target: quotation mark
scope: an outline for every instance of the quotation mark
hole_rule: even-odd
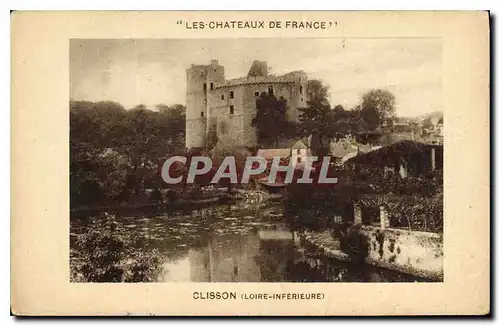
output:
[[[181,20],[179,20],[176,22],[179,26],[179,24],[182,25],[183,23],[183,21]]]

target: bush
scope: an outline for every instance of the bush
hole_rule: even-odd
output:
[[[380,206],[385,206],[388,211],[391,227],[407,228],[413,230],[441,233],[443,228],[443,177],[442,170],[436,170],[416,177],[412,176],[401,178],[398,173],[384,176],[383,169],[361,167],[358,171],[346,169],[344,173],[344,180],[339,184],[332,187],[323,188],[316,185],[298,184],[292,184],[288,186],[285,201],[285,213],[292,228],[297,229],[322,230],[336,226],[332,221],[333,217],[338,215],[343,217],[343,221],[348,223],[353,220],[353,204],[358,203],[365,207],[375,208],[378,214]]]
[[[390,226],[397,228],[405,228],[416,231],[425,231],[429,232],[442,233],[443,229],[443,192],[439,191],[431,197],[425,197],[417,195],[375,194],[377,195],[367,196],[359,200],[359,203],[366,207],[372,207],[377,208],[384,205],[389,215]]]
[[[407,196],[392,200],[393,204],[389,215],[391,227],[405,227],[411,230],[432,232],[439,233],[443,232],[443,192],[439,192],[432,197]]]
[[[353,259],[359,261],[364,261],[368,255],[369,247],[368,240],[366,236],[360,233],[358,229],[353,229],[340,239],[340,248],[343,252],[347,254]]]
[[[292,184],[288,186],[285,201],[285,215],[290,225],[294,229],[322,230],[334,226],[334,215],[344,216],[344,219],[352,219],[352,213],[351,193],[345,188],[339,187],[323,187],[312,184]]]
[[[113,150],[99,150],[91,148],[81,147],[73,147],[71,152],[70,173],[70,197],[72,206],[91,205],[109,203],[116,199],[124,190],[126,186],[127,172],[129,168],[129,163],[126,157]]]
[[[153,250],[149,252],[137,251],[133,251],[132,240],[122,235],[120,235],[115,231],[116,223],[114,215],[105,214],[106,221],[104,225],[100,225],[96,223],[92,223],[90,229],[84,234],[78,236],[71,265],[71,282],[153,282],[161,272],[161,261],[160,256],[157,250]]]
[[[164,202],[163,201],[163,195],[159,189],[158,188],[154,188],[156,189],[153,189],[150,195],[150,198],[149,198],[151,202],[156,204]]]
[[[371,184],[378,193],[391,193],[399,195],[406,195],[410,196],[417,195],[423,197],[430,197],[437,193],[443,186],[443,182],[442,171],[437,170],[417,177],[413,176],[409,176],[405,178],[401,178],[398,173],[385,176],[382,170],[378,168],[371,168],[361,167],[359,171],[355,174],[351,175],[352,180],[356,183],[360,183],[365,182]]]
[[[179,198],[179,197],[176,191],[171,189],[168,189],[166,192],[166,198],[169,200],[167,201],[174,203],[175,201],[176,203]]]

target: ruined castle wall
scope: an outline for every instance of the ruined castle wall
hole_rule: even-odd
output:
[[[210,117],[217,120],[217,136],[221,144],[218,144],[225,148],[230,148],[234,146],[247,144],[248,140],[245,137],[245,117],[248,113],[244,109],[243,102],[244,86],[240,85],[237,85],[232,87],[226,87],[218,88],[210,93]],[[231,98],[231,92],[233,92],[233,98]],[[231,114],[231,107],[233,107],[233,110]]]
[[[205,141],[204,137],[205,133],[203,129],[206,111],[206,105],[205,101],[206,95],[206,91],[203,86],[206,82],[206,70],[204,66],[196,66],[187,70],[187,83],[186,106],[186,145],[188,148],[195,147],[200,147],[204,146]]]
[[[187,72],[186,112],[186,147],[190,148],[195,147],[201,147],[205,146],[207,127],[207,120],[209,112],[208,108],[210,104],[209,99],[211,88],[215,89],[215,83],[224,83],[224,67],[220,66],[217,61],[212,61],[211,65],[193,65]]]
[[[263,92],[269,93],[271,86],[274,95],[278,98],[282,97],[286,99],[288,104],[287,118],[291,121],[297,121],[299,113],[297,108],[306,106],[307,98],[307,76],[303,71],[297,71],[281,76],[258,76],[246,78],[242,78],[225,81],[224,72],[224,67],[220,66],[217,61],[212,61],[210,65],[203,65],[193,66],[187,70],[186,127],[186,147],[204,147],[211,138],[206,136],[215,133],[220,145],[227,148],[239,145],[253,146],[257,145],[257,137],[255,128],[250,125],[256,114],[256,99]]]
[[[295,82],[262,82],[265,80],[258,82],[241,83],[227,86],[220,86],[214,91],[210,92],[210,117],[217,117],[217,132],[219,140],[227,146],[232,145],[240,145],[253,146],[257,145],[257,137],[255,128],[251,124],[252,120],[256,114],[256,102],[258,95],[264,92],[268,93],[271,86],[274,94],[277,98],[282,96],[287,100],[289,108],[287,113],[289,121],[297,121],[298,115],[297,107],[305,107],[307,99],[306,81],[304,81],[301,95],[300,88],[301,83]],[[231,106],[233,106],[233,112],[231,115]],[[231,92],[233,92],[233,98],[231,98]]]
[[[194,119],[186,119],[186,148],[201,147],[205,147],[205,142],[206,134],[207,120],[203,118],[198,118]]]

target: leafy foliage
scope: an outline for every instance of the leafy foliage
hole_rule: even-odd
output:
[[[322,82],[318,80],[311,80],[308,86],[309,92],[313,94],[312,98],[307,103],[307,107],[298,110],[300,111],[298,127],[298,133],[302,136],[311,136],[311,147],[314,154],[325,156],[329,141],[332,136],[332,129],[331,127],[333,111],[332,112],[328,98],[328,87],[322,84]]]
[[[378,211],[380,206],[385,206],[389,215],[391,227],[405,228],[415,230],[441,233],[443,226],[443,183],[442,170],[438,170],[419,176],[409,176],[405,178],[395,175],[384,176],[383,170],[372,167],[359,170],[352,175],[353,171],[345,171],[342,177],[342,183],[328,188],[311,185],[295,184],[289,185],[285,201],[286,216],[293,229],[301,229],[323,230],[340,226],[334,222],[334,215],[343,216],[344,223],[349,223],[353,221],[353,203],[361,204],[363,207],[374,208]]]
[[[371,106],[372,107],[367,107],[363,108],[360,112],[362,120],[362,124],[365,129],[370,130],[374,130],[380,125],[380,121],[381,119],[377,110],[375,107]]]
[[[352,216],[351,192],[340,185],[326,187],[318,186],[318,184],[290,184],[287,188],[287,193],[285,199],[285,215],[292,229],[322,230],[335,225],[332,224],[334,215],[345,216]]]
[[[439,191],[431,197],[425,197],[417,195],[378,194],[377,196],[362,198],[359,202],[366,206],[378,207],[382,205],[386,207],[388,214],[391,227],[400,228],[406,228],[415,231],[423,231],[439,233],[443,233],[443,191]]]
[[[364,94],[362,98],[361,112],[366,128],[372,130],[376,128],[381,124],[385,124],[390,123],[395,116],[395,98],[393,94],[386,90],[379,89],[375,89]]]
[[[185,117],[185,108],[180,105],[168,106],[159,104],[154,112],[141,105],[128,111],[120,104],[108,101],[102,102],[70,101],[70,159],[71,203],[72,207],[99,205],[105,205],[122,201],[145,200],[144,188],[157,188],[162,185],[158,171],[162,159],[184,149]]]
[[[377,108],[384,105],[383,103],[375,103],[378,98],[374,98],[367,95],[364,98],[364,106],[359,106],[351,110],[345,110],[342,105],[336,105],[332,110],[328,98],[328,87],[324,86],[320,81],[312,81],[312,94],[314,94],[311,100],[307,102],[307,107],[300,109],[301,113],[299,118],[298,131],[302,136],[312,136],[311,142],[312,152],[320,156],[327,154],[329,144],[331,140],[337,140],[344,137],[349,134],[355,135],[357,141],[364,144],[370,143],[374,143],[380,138],[381,134],[375,131],[382,120]]]
[[[350,171],[350,179],[354,182],[369,182],[376,193],[389,193],[397,195],[417,195],[421,197],[430,197],[439,192],[442,187],[442,171],[437,170],[427,174],[419,176],[410,176],[403,178],[396,174],[392,174],[385,176],[383,169],[374,167],[360,167],[355,171]]]
[[[70,163],[70,178],[71,200],[72,204],[77,205],[85,205],[93,203],[100,203],[116,199],[122,192],[126,185],[127,177],[127,170],[130,169],[130,163],[127,157],[112,150],[102,150],[85,147],[74,147],[74,151]]]
[[[71,279],[74,282],[154,282],[161,271],[161,259],[156,249],[149,252],[143,251],[134,251],[132,246],[133,240],[114,231],[117,223],[114,216],[106,214],[106,223],[105,227],[95,225],[91,225],[86,233],[79,235],[76,242],[75,256],[71,258],[77,263],[72,264]]]
[[[365,260],[368,255],[369,251],[369,246],[367,237],[360,232],[359,229],[354,228],[340,239],[340,249],[351,257],[361,262]]]
[[[294,128],[292,124],[287,119],[287,102],[282,96],[278,99],[273,95],[263,92],[256,101],[256,110],[257,112],[255,117],[252,121],[252,126],[257,128],[257,136],[260,144],[268,145],[272,142],[271,146],[276,147],[280,138],[292,136],[291,135]]]

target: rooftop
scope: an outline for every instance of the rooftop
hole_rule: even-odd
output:
[[[432,148],[434,148],[442,152],[443,150],[443,145],[437,145],[424,143],[413,141],[405,140],[400,141],[379,149],[368,152],[369,153],[360,154],[348,160],[347,163],[374,164],[378,164],[381,162],[386,161],[398,156],[405,155],[422,154],[426,152]]]
[[[283,159],[286,158],[290,157],[291,154],[290,149],[259,149],[256,156],[265,158],[267,160],[271,160],[275,157],[279,157]]]

